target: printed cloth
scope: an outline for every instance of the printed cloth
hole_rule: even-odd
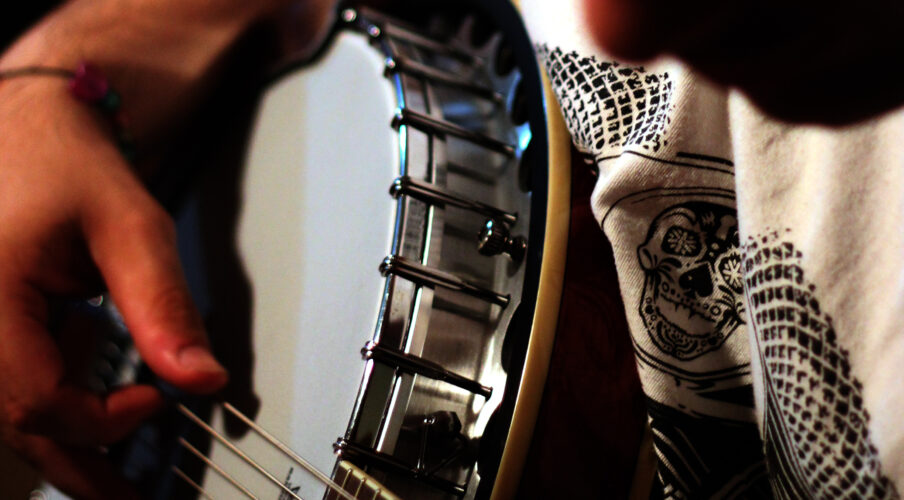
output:
[[[653,496],[671,498],[895,498],[904,485],[904,387],[896,380],[904,361],[904,270],[904,111],[897,110],[865,123],[839,128],[786,125],[763,114],[741,94],[715,86],[675,61],[663,60],[641,66],[615,62],[590,42],[577,1],[521,0],[521,9],[576,146],[600,172],[592,200],[595,217],[612,244],[641,380],[648,401],[649,419],[658,465]]]

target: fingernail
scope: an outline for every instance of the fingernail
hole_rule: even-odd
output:
[[[209,373],[226,374],[225,368],[217,362],[208,349],[196,345],[186,347],[180,350],[178,357],[179,362],[182,367],[190,370]]]

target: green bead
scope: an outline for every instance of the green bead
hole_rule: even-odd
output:
[[[121,101],[120,95],[114,90],[110,89],[104,96],[98,104],[99,107],[106,112],[111,113],[115,111],[120,107]]]

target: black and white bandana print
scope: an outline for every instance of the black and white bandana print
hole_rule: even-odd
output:
[[[654,343],[662,352],[680,359],[692,359],[718,348],[742,324],[745,311],[741,293],[742,285],[737,221],[734,209],[707,202],[690,202],[671,207],[656,218],[649,231],[647,239],[637,250],[639,263],[645,274],[644,290],[639,312]]]
[[[542,45],[536,49],[545,64],[575,144],[582,152],[591,154],[597,161],[619,155],[625,147],[636,147],[646,152],[658,152],[666,142],[665,135],[669,119],[668,112],[671,104],[673,84],[667,73],[655,74],[638,67],[623,66],[617,62],[603,62],[591,57],[583,57],[574,52],[565,53],[559,48],[550,49]]]
[[[898,498],[895,487],[884,474],[868,429],[869,415],[863,405],[861,384],[852,373],[847,351],[838,345],[831,317],[820,307],[815,286],[808,281],[801,265],[801,255],[787,235],[774,231],[762,236],[749,238],[742,250],[748,302],[752,315],[764,379],[765,412],[764,433],[766,456],[776,496],[780,498],[885,499]]]
[[[644,390],[672,392],[669,405],[648,396],[647,403],[657,467],[654,497],[670,499],[711,498],[771,498],[771,491],[759,433],[755,422],[715,416],[721,413],[732,413],[728,408],[753,410],[753,393],[746,364],[726,365],[727,357],[720,351],[731,336],[745,334],[746,311],[744,301],[736,213],[733,206],[699,199],[670,206],[655,217],[644,240],[637,248],[637,264],[644,272],[644,283],[638,312],[653,347],[645,348],[634,342],[639,364],[658,373]]]
[[[633,335],[642,383],[648,396],[649,418],[658,470],[652,492],[655,498],[767,498],[771,496],[759,435],[753,416],[753,395],[748,362],[733,359],[738,342],[746,345],[741,269],[733,191],[702,186],[637,186],[638,191],[612,201],[610,208],[639,215],[625,223],[631,228],[614,229],[623,244],[631,240],[637,258],[619,263],[642,271],[642,288],[625,292],[643,294],[629,312],[641,320]],[[628,158],[627,169],[635,158],[654,163],[665,172],[677,170],[732,176],[732,161],[707,155],[672,151],[668,146],[675,83],[667,72],[653,72],[540,45],[537,52],[543,59],[576,147],[604,171],[608,162]]]

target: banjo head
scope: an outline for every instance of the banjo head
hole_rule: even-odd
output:
[[[330,473],[336,461],[328,436],[344,435],[364,368],[358,348],[371,338],[380,310],[383,287],[375,268],[391,252],[395,206],[385,187],[398,175],[399,155],[396,134],[386,123],[395,108],[393,88],[381,75],[383,67],[365,38],[345,33],[338,35],[322,57],[310,65],[282,76],[264,89],[252,126],[240,182],[241,201],[236,222],[236,252],[250,283],[252,391],[260,403],[254,421],[303,454],[316,468]],[[290,464],[266,442],[250,432],[235,442],[286,483],[301,487],[301,498],[322,498],[325,486],[307,477],[297,464]],[[207,457],[241,479],[250,490],[277,498],[281,490],[224,446],[213,445]],[[216,473],[206,473],[202,485],[213,498],[227,498],[235,494],[235,486]],[[214,412],[213,427],[224,430],[221,412]]]

